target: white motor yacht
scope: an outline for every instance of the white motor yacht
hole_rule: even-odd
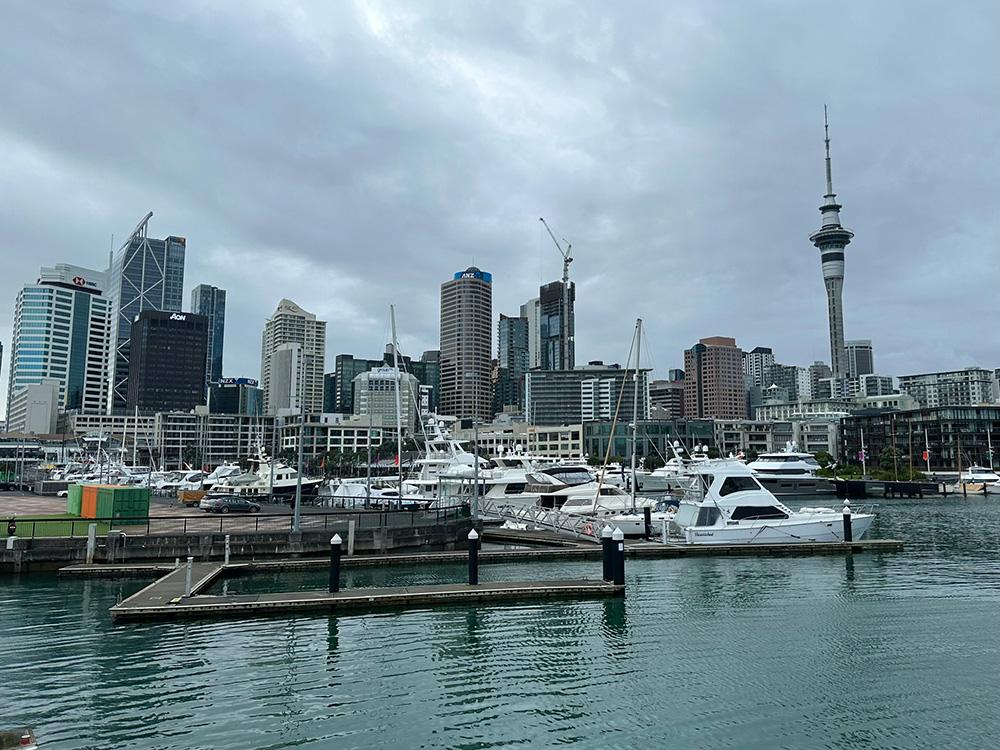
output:
[[[816,476],[816,471],[821,468],[813,454],[794,451],[794,444],[789,444],[784,452],[767,453],[759,454],[756,460],[748,465],[762,485],[775,495],[796,495],[833,494],[837,490],[834,482],[827,478]]]
[[[299,476],[297,471],[283,462],[275,460],[273,466],[273,483],[271,462],[261,448],[258,458],[253,461],[255,470],[237,475],[225,477],[215,483],[210,493],[214,495],[236,495],[242,497],[266,497],[273,492],[275,497],[292,498],[296,495],[299,482]],[[315,496],[324,480],[320,477],[307,477],[303,476],[301,480],[301,490],[303,498]]]
[[[1000,476],[992,468],[974,465],[962,471],[959,477],[959,484],[963,483],[968,484],[992,484],[1000,481]]]
[[[794,511],[783,504],[769,491],[763,487],[749,467],[739,461],[713,460],[692,467],[695,483],[691,497],[681,502],[674,522],[690,544],[800,543],[844,541],[842,512],[838,509],[810,508]],[[875,518],[871,513],[851,513],[851,538],[858,541],[868,530]]]

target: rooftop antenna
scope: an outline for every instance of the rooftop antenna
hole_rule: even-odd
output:
[[[824,120],[825,142],[825,163],[826,169],[827,197],[835,197],[832,185],[832,173],[830,151],[830,143],[828,127],[827,105],[824,104]]]

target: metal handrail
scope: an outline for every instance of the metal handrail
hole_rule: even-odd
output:
[[[32,538],[50,536],[43,533],[46,526],[69,524],[69,534],[55,535],[51,537],[87,537],[90,524],[106,525],[107,530],[125,530],[137,535],[151,536],[156,535],[200,533],[288,533],[292,532],[293,516],[284,514],[212,514],[203,513],[181,516],[149,516],[143,519],[97,518],[61,519],[26,517],[11,518],[17,525],[17,536]],[[467,506],[451,506],[443,508],[420,510],[352,510],[348,512],[303,514],[300,518],[300,530],[313,531],[339,529],[353,520],[359,528],[374,529],[410,526],[431,526],[467,514]]]
[[[522,506],[502,505],[494,501],[480,498],[482,513],[500,517],[504,520],[571,536],[577,539],[599,543],[605,526],[614,530],[613,524],[596,517],[565,513],[552,509],[547,509],[536,506]]]

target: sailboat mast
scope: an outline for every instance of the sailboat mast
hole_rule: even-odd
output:
[[[394,306],[390,304],[390,309],[393,355],[393,361],[395,384],[396,412],[397,449],[398,489],[398,504],[401,509],[403,486],[401,449],[402,445],[402,426],[401,403],[400,374],[398,356],[398,347]]]
[[[641,333],[642,321],[637,318],[636,329],[635,364],[632,377],[634,386],[633,403],[632,436],[631,467],[631,505],[633,513],[636,508],[636,463],[637,441],[638,407],[638,395],[639,389],[638,370],[640,359]]]

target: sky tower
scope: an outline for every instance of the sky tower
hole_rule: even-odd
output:
[[[826,187],[825,204],[819,208],[822,214],[822,228],[810,236],[810,241],[820,250],[824,282],[827,291],[832,377],[837,380],[848,376],[848,363],[844,336],[842,294],[844,274],[844,250],[855,234],[841,225],[839,211],[841,207],[836,201],[836,196],[833,191],[827,113],[824,105]]]

